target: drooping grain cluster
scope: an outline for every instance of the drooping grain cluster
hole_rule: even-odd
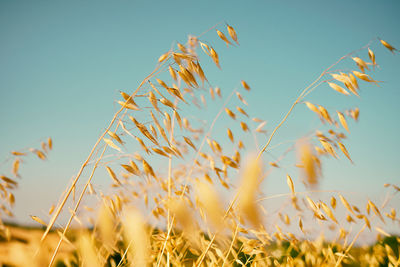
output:
[[[11,170],[10,174],[1,174],[0,177],[0,236],[4,236],[6,240],[9,239],[9,231],[4,225],[3,221],[3,217],[13,217],[12,207],[14,206],[15,202],[15,197],[13,191],[18,187],[18,183],[17,179],[21,178],[20,171],[20,167],[24,162],[23,158],[25,158],[32,154],[36,155],[40,160],[46,160],[48,152],[53,148],[52,138],[48,138],[47,140],[41,142],[41,149],[37,149],[33,148],[25,149],[18,151],[11,151],[9,156],[3,164],[11,163]]]

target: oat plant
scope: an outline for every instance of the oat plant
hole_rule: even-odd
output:
[[[214,33],[229,47],[240,51],[239,39],[234,28],[229,25],[218,24],[199,36],[189,36],[186,43],[177,43],[175,47],[160,56],[154,70],[132,91],[120,91],[119,106],[105,130],[98,139],[56,207],[52,210],[34,260],[38,259],[44,249],[43,244],[53,229],[58,228],[59,239],[47,256],[48,265],[63,264],[71,266],[339,266],[350,264],[365,266],[389,263],[393,266],[399,265],[399,249],[383,242],[370,249],[353,247],[357,239],[366,227],[382,236],[391,236],[374,224],[375,220],[399,222],[394,208],[390,208],[390,201],[400,189],[395,185],[388,185],[388,196],[382,204],[369,200],[362,209],[350,203],[343,192],[327,191],[330,196],[329,201],[313,199],[313,192],[317,192],[324,160],[341,156],[353,161],[344,140],[349,132],[349,120],[358,121],[360,110],[355,107],[344,110],[335,110],[310,101],[308,97],[316,89],[329,88],[344,96],[358,97],[362,86],[367,83],[379,86],[380,82],[373,77],[373,72],[378,65],[372,47],[377,43],[396,54],[396,49],[384,40],[376,38],[363,47],[340,58],[320,74],[317,79],[301,91],[277,126],[267,124],[266,119],[247,111],[250,104],[246,99],[251,92],[251,83],[238,79],[237,88],[223,90],[213,84],[202,67],[212,61],[222,72],[223,61],[211,43],[204,37]],[[311,134],[304,133],[297,141],[288,143],[288,150],[278,157],[271,157],[271,144],[282,126],[296,109],[310,109],[309,116],[317,116],[321,121],[320,129]],[[289,154],[297,154],[294,164],[300,173],[289,173],[285,175],[289,191],[270,196],[263,194],[262,182],[277,169],[283,169],[281,162]],[[281,199],[284,204],[276,213],[267,210],[265,203],[270,199]],[[98,176],[108,176],[111,184],[109,190],[102,190],[95,181]],[[331,229],[335,234],[334,240],[328,241],[318,234],[318,227]],[[12,180],[2,175],[3,183],[0,188],[6,198],[11,199],[5,188],[11,188]],[[212,120],[208,122],[205,109],[208,104],[219,108]],[[63,242],[71,245],[76,253],[59,254]],[[69,219],[61,228],[55,227],[62,213],[67,214]],[[303,181],[305,191],[297,192],[294,181]],[[352,231],[352,224],[362,226],[357,232]],[[272,228],[265,225],[277,218]],[[229,125],[221,135],[220,130],[225,124]],[[38,223],[45,220],[33,216]],[[80,227],[72,227],[73,221]]]

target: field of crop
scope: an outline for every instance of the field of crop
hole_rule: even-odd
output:
[[[220,22],[198,36],[192,35],[160,56],[154,70],[140,82],[134,90],[120,92],[117,110],[78,169],[58,201],[48,212],[50,221],[39,215],[30,215],[35,227],[24,227],[9,223],[17,199],[14,194],[18,184],[23,183],[20,173],[26,162],[51,158],[53,139],[48,137],[39,147],[10,151],[9,172],[2,169],[0,184],[0,266],[299,266],[400,266],[400,237],[390,234],[389,229],[398,228],[400,221],[393,200],[399,197],[399,184],[381,184],[385,191],[384,201],[378,202],[367,197],[363,203],[354,203],[352,195],[344,191],[320,189],[323,163],[330,160],[354,161],[347,140],[362,111],[357,107],[341,108],[348,99],[360,97],[364,86],[385,87],[375,75],[381,53],[391,53],[396,57],[399,52],[389,40],[374,38],[358,49],[339,58],[320,73],[318,77],[294,96],[288,97],[289,109],[282,109],[282,116],[276,125],[270,125],[266,114],[256,114],[249,98],[253,91],[252,82],[235,77],[239,81],[234,89],[223,89],[215,85],[204,65],[214,64],[219,71],[224,71],[220,63],[223,59],[216,47],[225,47],[240,53],[241,38],[232,25]],[[302,111],[307,118],[319,118],[320,127],[312,132],[297,132],[297,140],[287,140],[279,143],[273,142],[295,113]],[[343,103],[337,107],[322,105],[311,100],[310,95],[323,89],[343,96]],[[277,172],[288,186],[285,191],[273,194],[264,193],[262,184]],[[358,243],[360,235],[367,231],[374,235],[373,243]],[[97,185],[97,177],[107,177],[111,185],[105,190]],[[212,106],[215,112],[210,119],[206,106]],[[208,40],[209,36],[218,37],[218,46]],[[62,213],[67,214],[65,222],[60,219]],[[282,152],[271,154],[272,150]]]

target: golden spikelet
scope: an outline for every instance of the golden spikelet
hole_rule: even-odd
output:
[[[227,29],[229,34],[232,39],[233,40],[238,44],[239,44],[238,41],[236,32],[232,26],[228,25],[227,24]]]
[[[214,62],[218,68],[221,68],[219,62],[219,57],[216,51],[211,47],[210,50],[210,55]]]
[[[156,80],[160,85],[166,89],[168,89],[168,87],[164,81],[160,79],[156,78]]]
[[[109,131],[107,133],[114,139],[119,143],[120,143],[122,146],[123,142],[117,134],[113,132]]]
[[[46,155],[41,151],[36,149],[31,149],[31,151],[35,154],[36,154],[39,159],[44,160],[46,159]]]
[[[376,66],[375,54],[374,53],[369,47],[368,49],[368,55],[374,67],[375,66]]]
[[[369,70],[367,63],[365,61],[358,57],[352,57],[352,58],[356,63],[362,71],[363,72],[364,72],[364,68],[368,69]]]
[[[148,165],[148,162],[143,159],[142,162],[144,172],[148,175],[150,175],[154,177],[155,178],[156,176],[153,169],[149,163]]]
[[[339,147],[343,153],[350,161],[350,162],[354,163],[353,162],[350,157],[350,155],[347,150],[345,146],[340,142],[338,142]]]
[[[177,76],[175,70],[170,66],[168,67],[169,71],[169,72],[173,80],[177,81]]]
[[[319,105],[318,104],[318,108],[320,112],[320,113],[325,120],[329,123],[332,124],[332,120],[329,114],[329,113],[323,106]]]
[[[165,98],[161,98],[160,101],[160,102],[166,106],[171,107],[173,109],[175,109],[176,108],[174,104],[169,100]]]
[[[236,94],[238,98],[243,104],[248,105],[248,103],[246,101],[239,92],[236,92]]]
[[[137,175],[138,175],[137,170],[130,165],[125,164],[121,164],[122,167],[127,171],[132,174]],[[118,179],[114,178],[116,179],[115,181],[118,183],[116,184],[120,184],[120,181],[119,183]],[[113,178],[115,175],[116,174],[112,175],[111,174],[109,175]]]
[[[333,209],[336,209],[336,205],[337,201],[336,203],[336,198],[332,196],[330,200],[330,204]]]
[[[215,90],[216,94],[221,98],[222,98],[221,89],[218,87],[216,87]]]
[[[15,159],[13,163],[12,170],[13,174],[17,177],[19,177],[18,170],[19,172],[20,163],[20,159],[18,158],[16,159]]]
[[[342,203],[347,210],[354,215],[355,215],[354,212],[351,207],[349,203],[346,199],[345,197],[340,194],[339,193],[339,197]]]
[[[149,127],[152,134],[157,140],[158,137],[157,132],[153,125],[150,124]]]
[[[187,53],[187,50],[185,46],[180,43],[177,43],[178,48],[184,53]]]
[[[227,132],[227,134],[231,142],[234,143],[234,137],[232,132],[228,127]]]
[[[392,46],[387,42],[383,40],[380,40],[381,44],[387,48],[388,49],[394,54],[394,51],[398,50]]]
[[[157,103],[157,99],[152,91],[150,91],[148,97],[148,98],[150,102],[156,111],[157,110],[159,112],[161,112],[158,107]]]
[[[338,112],[337,113],[338,117],[340,122],[345,129],[349,132],[350,132],[348,126],[348,125],[343,114],[344,113]]]
[[[114,149],[120,152],[121,152],[120,146],[119,148],[116,144],[115,146],[115,144],[111,139],[107,138],[103,138],[104,142],[109,146]]]
[[[359,108],[356,108],[350,111],[350,114],[355,121],[358,121],[360,110],[359,112]]]
[[[49,137],[47,140],[47,143],[50,150],[52,150],[53,146],[53,143],[52,138]]]
[[[302,232],[305,233],[303,227],[303,223],[300,217],[299,219],[299,227]]]
[[[11,154],[15,156],[25,156],[26,154],[26,153],[15,151],[11,151]]]
[[[268,122],[265,121],[263,122],[261,122],[257,127],[255,130],[257,132],[261,132],[259,133],[263,132],[267,132],[264,130],[263,129],[263,128],[266,124]]]
[[[382,222],[385,222],[383,216],[382,217],[381,213],[375,204],[370,200],[368,200],[368,202],[372,208],[373,212],[380,218]]]
[[[209,91],[210,95],[213,101],[215,99],[215,95],[214,90],[211,86],[209,89]]]
[[[149,154],[149,152],[150,152],[148,148],[143,141],[143,140],[138,137],[135,137],[135,138],[139,143],[144,151]]]
[[[196,151],[197,151],[197,150],[195,146],[191,140],[187,137],[183,136],[184,139],[186,143],[190,146]]]
[[[269,166],[270,165],[273,167],[279,168],[278,164],[275,162],[269,162]]]
[[[248,117],[248,115],[243,109],[238,106],[236,108],[239,112]]]
[[[361,73],[357,71],[353,71],[353,74],[358,78],[367,82],[375,82],[370,76],[364,73]]]
[[[134,101],[132,97],[128,94],[122,91],[120,91],[121,96],[122,96],[127,103],[128,104],[132,104],[133,106],[137,106],[137,105]]]
[[[109,175],[115,183],[115,184],[120,185],[121,183],[114,172],[110,167],[106,166],[107,171]]]
[[[139,110],[141,109],[137,106],[131,103],[124,102],[122,101],[118,101],[118,105],[119,103],[122,107],[133,110]]]
[[[321,139],[319,140],[322,145],[326,151],[334,157],[335,157],[336,159],[337,155],[333,147],[327,140],[328,139]]]
[[[55,208],[55,207],[56,206],[52,205],[49,210],[48,213],[50,216],[52,214]]]
[[[321,204],[321,206],[327,216],[333,221],[337,224],[338,224],[338,222],[332,211],[329,207],[329,206],[324,203],[325,202],[320,202]]]
[[[345,75],[342,73],[340,74],[330,74],[334,79],[343,83],[345,83],[349,81],[349,78]]]
[[[225,35],[225,34],[218,30],[216,30],[219,37],[225,42],[227,46],[230,44],[232,44],[227,38]]]
[[[204,73],[203,69],[201,67],[199,62],[198,62],[194,65],[196,65],[196,71],[199,77],[202,80],[203,84],[205,80],[207,80]]]
[[[295,194],[294,184],[292,179],[287,173],[286,178],[287,178],[286,180],[289,187],[293,195]]]
[[[42,225],[47,227],[47,225],[43,220],[36,216],[32,215],[29,216],[35,221]]]
[[[209,56],[211,56],[210,53],[210,48],[207,44],[200,42],[199,41],[200,45],[200,46],[205,53]]]
[[[352,85],[353,85],[355,89],[359,89],[359,86],[357,80],[352,73],[349,73],[349,77]]]
[[[321,116],[321,114],[319,110],[315,105],[311,103],[306,101],[307,102],[304,102],[309,109],[314,112],[318,115]]]
[[[7,177],[3,175],[1,175],[0,177],[5,183],[6,181],[7,186],[10,185],[13,187],[13,186],[17,186],[18,184],[17,182],[12,179]]]
[[[247,131],[248,133],[249,129],[246,123],[244,122],[240,122],[240,125],[243,131],[246,132]]]
[[[171,52],[168,52],[164,54],[159,57],[158,62],[160,63],[164,61],[169,57],[170,53]]]

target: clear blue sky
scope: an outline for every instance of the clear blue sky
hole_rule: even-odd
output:
[[[134,1],[20,1],[2,0],[0,4],[0,158],[9,158],[9,151],[35,146],[50,135],[54,141],[54,149],[45,163],[31,157],[21,167],[22,180],[16,194],[16,220],[29,223],[29,213],[46,218],[47,208],[55,204],[71,177],[75,174],[117,109],[118,90],[133,90],[153,69],[159,56],[168,50],[177,41],[184,43],[188,34],[198,35],[219,22],[226,22],[234,26],[239,36],[240,46],[226,48],[213,31],[205,35],[204,39],[214,44],[220,54],[222,72],[210,64],[205,63],[210,81],[224,90],[225,96],[243,79],[251,85],[252,91],[246,98],[250,104],[249,113],[267,120],[269,131],[282,117],[301,89],[313,81],[323,70],[342,56],[368,43],[372,38],[379,37],[400,48],[400,1]],[[361,197],[370,196],[378,201],[382,199],[383,183],[399,183],[400,163],[398,133],[400,129],[399,115],[400,88],[398,78],[400,74],[399,55],[394,55],[375,42],[371,47],[375,52],[379,66],[374,78],[384,81],[379,88],[362,84],[361,98],[340,96],[324,85],[307,99],[335,110],[358,106],[361,111],[359,124],[350,123],[351,134],[345,143],[356,165],[352,165],[343,158],[339,161],[331,160],[324,161],[324,176],[320,188],[357,192]],[[300,105],[272,144],[298,138],[319,126],[319,119]],[[279,171],[263,185],[270,194],[287,192],[283,171]],[[8,173],[8,164],[1,164],[1,173]],[[209,107],[210,118],[214,117],[215,109]],[[358,56],[366,57],[365,51]]]

